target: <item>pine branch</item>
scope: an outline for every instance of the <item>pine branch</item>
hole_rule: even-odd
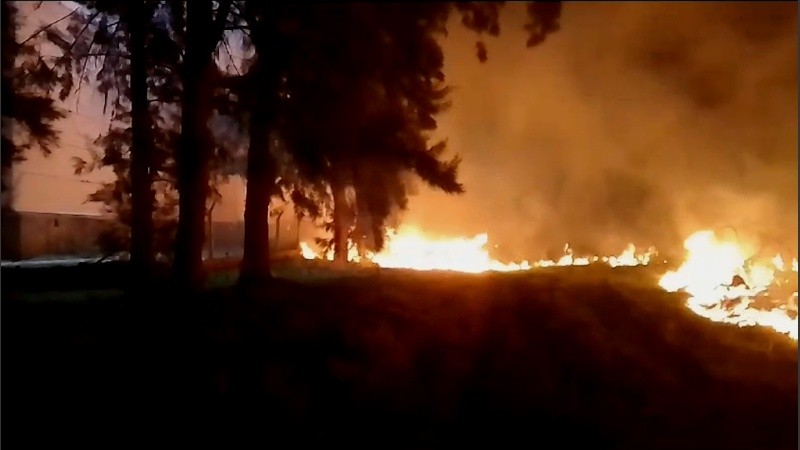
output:
[[[62,17],[42,27],[31,35],[26,39],[17,45],[22,46],[43,32],[47,30],[51,27],[57,24],[66,19],[72,15],[80,9],[80,5],[70,12]]]
[[[78,34],[74,39],[72,44],[70,45],[69,50],[70,53],[83,34],[86,30],[100,13],[99,11],[95,13],[89,18],[84,26]]]
[[[233,59],[232,53],[226,40],[222,38],[223,47],[228,55],[228,56],[237,75],[241,76],[241,74]]]

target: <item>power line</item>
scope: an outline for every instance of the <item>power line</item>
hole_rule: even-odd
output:
[[[41,172],[29,171],[14,171],[24,175],[38,176],[40,177],[56,179],[64,181],[69,181],[84,184],[102,185],[106,183],[106,182],[88,180],[51,174]]]
[[[93,148],[90,146],[94,144],[89,144],[89,146],[85,145],[87,144],[65,143],[60,143],[59,142],[58,147],[64,147],[76,149],[80,150],[84,150],[90,153],[94,152],[97,149],[101,148],[101,146],[96,146],[96,148]]]
[[[82,113],[78,111],[74,111],[73,109],[67,108],[67,111],[73,114],[98,121],[98,122],[102,122],[106,124],[112,122],[112,119],[107,117],[93,116]]]

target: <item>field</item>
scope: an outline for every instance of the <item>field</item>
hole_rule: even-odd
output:
[[[655,274],[644,269],[572,268],[525,273],[471,275],[366,269],[335,271],[322,267],[286,263],[275,271],[283,277],[270,286],[246,293],[225,285],[232,276],[219,275],[202,297],[180,300],[166,291],[134,299],[109,290],[70,294],[69,302],[52,293],[20,294],[3,289],[4,441],[14,441],[13,448],[126,447],[249,447],[298,448],[306,445],[369,448],[461,448],[473,446],[545,448],[708,449],[788,449],[797,447],[797,344],[768,330],[713,324],[688,312],[679,296],[655,288]]]

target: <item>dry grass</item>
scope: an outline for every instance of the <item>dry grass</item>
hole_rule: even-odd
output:
[[[14,369],[4,371],[4,387],[15,386],[15,395],[3,405],[21,422],[66,432],[58,435],[62,442],[96,437],[108,430],[115,443],[126,432],[145,438],[165,430],[185,446],[192,439],[219,438],[226,449],[244,441],[256,446],[294,447],[312,443],[375,448],[447,448],[479,445],[566,448],[574,445],[607,448],[797,448],[797,346],[787,338],[762,329],[746,329],[711,323],[688,312],[679,298],[654,288],[655,273],[639,270],[570,269],[521,274],[470,275],[364,270],[340,272],[335,278],[314,276],[321,269],[304,267],[303,282],[283,281],[247,294],[231,289],[215,290],[188,306],[138,309],[107,302],[15,304],[11,312],[15,323],[4,331]]]

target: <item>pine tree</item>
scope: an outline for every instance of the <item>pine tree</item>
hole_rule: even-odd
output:
[[[54,127],[56,121],[65,117],[65,110],[58,104],[57,99],[64,100],[70,92],[70,78],[45,55],[40,55],[35,46],[46,36],[40,30],[30,37],[20,40],[18,34],[19,26],[17,2],[3,1],[0,20],[2,20],[2,91],[1,95],[2,127],[2,141],[0,148],[2,175],[2,211],[5,216],[13,206],[13,180],[12,167],[14,163],[25,159],[25,153],[28,149],[37,148],[46,155],[50,154],[58,143],[59,134]],[[61,19],[67,18],[72,12]]]
[[[113,209],[121,223],[113,233],[118,239],[103,238],[104,244],[113,248],[112,242],[124,242],[131,255],[131,263],[134,271],[133,284],[140,287],[152,274],[156,245],[156,231],[163,232],[162,226],[154,227],[154,214],[157,210],[156,191],[160,192],[164,204],[170,204],[168,182],[164,182],[164,173],[171,149],[157,143],[165,128],[174,127],[176,122],[168,111],[175,102],[176,69],[179,53],[166,23],[161,19],[169,13],[162,2],[140,0],[131,2],[83,2],[80,14],[74,15],[64,34],[54,27],[46,30],[50,41],[62,50],[63,55],[59,62],[70,75],[78,78],[77,91],[85,85],[98,90],[105,98],[105,108],[111,110],[112,123],[107,133],[95,142],[103,148],[102,156],[96,154],[90,163],[76,158],[76,173],[105,165],[113,167],[118,180],[103,186],[91,196],[91,200],[102,200]],[[154,191],[154,182],[159,181]]]

